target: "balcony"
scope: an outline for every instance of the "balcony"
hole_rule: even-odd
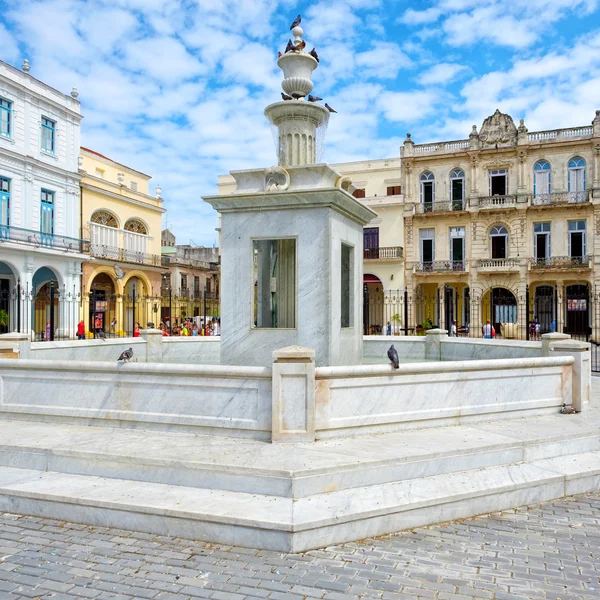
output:
[[[495,195],[493,196],[479,197],[479,207],[485,209],[493,209],[512,208],[516,206],[517,202],[517,197],[514,195]]]
[[[521,262],[521,258],[506,258],[502,259],[488,259],[478,260],[476,264],[478,270],[484,272],[514,272],[519,270]]]
[[[543,194],[534,194],[528,195],[528,199],[529,205],[533,207],[585,203],[589,201],[589,193],[588,189],[583,191],[575,192],[562,192]]]
[[[119,262],[131,263],[141,265],[159,267],[163,266],[161,255],[148,254],[143,252],[120,248],[91,243],[88,242],[90,255],[96,258]]]
[[[467,272],[468,264],[466,260],[461,261],[445,260],[438,260],[429,262],[423,261],[415,263],[415,274],[446,273],[462,273]]]
[[[391,262],[398,261],[403,259],[403,247],[380,247],[378,248],[364,248],[363,257],[365,261],[372,261]]]
[[[570,270],[587,270],[591,269],[591,257],[589,256],[577,257],[559,256],[542,259],[533,258],[529,259],[530,270],[541,271]]]
[[[542,143],[569,140],[579,138],[591,138],[593,135],[593,126],[585,126],[583,127],[577,127],[545,131],[535,132],[529,132],[527,136],[529,143]]]
[[[458,212],[466,210],[466,202],[463,200],[456,200],[452,201],[447,201],[434,202],[420,203],[415,206],[415,214],[429,214],[433,213],[437,214],[446,213]]]
[[[0,225],[0,244],[5,242],[25,245],[37,248],[43,248],[65,252],[83,253],[87,251],[89,242],[80,239],[54,234],[44,234],[39,231],[31,230],[10,226]]]

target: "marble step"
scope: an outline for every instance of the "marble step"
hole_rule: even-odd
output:
[[[5,467],[0,467],[0,511],[49,517],[99,526],[109,526],[143,532],[282,551],[298,552],[348,541],[540,502],[569,495],[600,489],[600,452],[585,453],[457,472],[429,477],[330,492],[299,499],[133,481],[121,479]]]
[[[254,440],[245,440],[177,433],[15,421],[0,421],[0,466],[163,484],[285,497],[302,498],[322,493],[427,477],[461,471],[600,450],[600,432],[596,411],[589,415],[553,416],[459,426],[453,426],[336,440],[321,441],[314,444],[280,445]]]

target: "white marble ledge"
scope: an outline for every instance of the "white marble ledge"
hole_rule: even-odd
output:
[[[202,344],[206,343],[211,344],[220,343],[221,339],[220,336],[172,336],[163,336],[162,343],[169,344]]]
[[[214,377],[271,379],[271,370],[267,367],[224,366],[218,365],[194,365],[170,363],[166,364],[156,363],[122,363],[99,361],[86,361],[24,360],[0,359],[0,373],[4,370],[18,371],[37,370],[84,372],[117,373],[172,375]]]
[[[390,365],[374,365],[327,367],[317,367],[316,372],[316,379],[324,379],[398,375],[433,373],[466,372],[545,367],[560,367],[573,365],[575,361],[574,357],[567,356],[563,357],[543,357],[458,361],[415,363],[401,364],[397,370]]]
[[[142,338],[122,338],[119,337],[115,338],[97,339],[75,340],[55,341],[31,342],[31,350],[38,350],[64,349],[69,348],[82,348],[100,346],[104,347],[111,346],[131,345],[133,347],[137,345],[144,345],[148,342]]]
[[[447,344],[470,345],[494,347],[514,347],[531,349],[535,348],[542,349],[542,341],[532,341],[510,340],[496,339],[492,340],[481,338],[471,338],[450,337],[442,339],[442,343]]]
[[[369,335],[363,335],[363,342],[384,342],[388,341],[391,344],[397,345],[399,346],[407,342],[415,343],[419,343],[426,344],[426,336],[405,336]]]
[[[315,361],[315,349],[299,346],[290,346],[273,351],[273,360],[276,361],[295,361],[293,360],[302,361],[308,360]]]

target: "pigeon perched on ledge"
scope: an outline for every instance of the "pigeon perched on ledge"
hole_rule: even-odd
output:
[[[399,359],[398,354],[393,344],[392,344],[388,350],[387,355],[394,369],[398,369],[399,367]]]
[[[123,351],[118,359],[118,361],[129,362],[133,357],[133,351],[131,347],[127,350]]]
[[[292,100],[292,97],[282,92],[281,95],[281,96],[284,101],[288,101]]]
[[[560,410],[561,415],[562,414],[575,414],[579,412],[571,405],[568,405],[564,402]]]
[[[299,14],[295,20],[293,22],[290,27],[290,30],[299,25],[300,25],[301,21],[301,15]]]

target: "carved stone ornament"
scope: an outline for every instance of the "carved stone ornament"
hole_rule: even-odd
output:
[[[412,244],[412,223],[409,221],[406,226],[406,234],[407,244],[410,245]]]
[[[472,225],[472,240],[474,243],[477,239],[477,224],[475,221]]]
[[[595,224],[595,235],[600,236],[600,211],[596,211],[594,214]]]
[[[287,190],[290,184],[290,175],[283,167],[277,166],[265,169],[265,192],[274,192]]]
[[[517,129],[510,115],[502,113],[497,109],[492,116],[485,119],[480,130],[479,138],[483,146],[505,146],[516,145],[517,137]]]

